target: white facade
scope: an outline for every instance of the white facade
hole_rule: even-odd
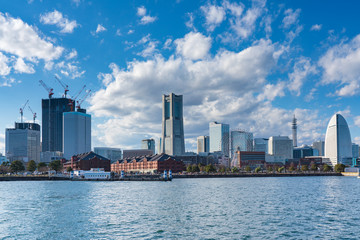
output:
[[[352,154],[353,158],[359,158],[359,145],[354,143],[352,145]]]
[[[315,142],[314,141],[313,146],[312,144],[313,149],[317,149],[319,153],[319,156],[324,156],[324,154],[325,142],[320,140]]]
[[[80,112],[63,112],[63,148],[64,158],[69,159],[74,155],[91,151],[91,115]]]
[[[292,159],[293,157],[293,141],[286,136],[273,136],[269,138],[268,143],[268,154],[278,157],[281,157],[287,159]]]
[[[334,114],[328,123],[325,140],[325,157],[330,159],[333,166],[339,163],[347,164],[351,164],[352,156],[352,145],[350,133],[347,123],[343,116],[340,114]]]
[[[103,168],[92,168],[90,171],[78,170],[72,172],[70,176],[71,176],[71,178],[77,177],[75,178],[92,179],[110,179],[110,172],[105,172]]]

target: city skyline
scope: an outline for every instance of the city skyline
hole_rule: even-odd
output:
[[[278,2],[270,1],[204,1],[194,3],[190,1],[134,2],[93,2],[70,0],[58,3],[31,0],[6,2],[1,3],[0,28],[0,78],[1,108],[4,114],[0,121],[0,152],[5,153],[5,128],[12,128],[15,122],[20,122],[19,108],[29,99],[29,105],[38,114],[37,122],[41,125],[41,99],[47,99],[47,92],[37,83],[40,79],[53,88],[57,99],[64,91],[54,77],[56,73],[70,88],[69,94],[74,95],[85,84],[94,93],[83,105],[92,116],[92,146],[117,147],[124,149],[140,149],[142,139],[154,138],[157,145],[161,132],[161,95],[172,93],[184,96],[183,108],[185,143],[186,151],[196,151],[196,140],[198,136],[209,135],[208,122],[216,121],[229,124],[231,129],[245,129],[254,133],[254,137],[291,136],[291,121],[295,113],[298,123],[297,136],[298,146],[325,139],[327,122],[334,113],[340,112],[348,122],[353,142],[360,144],[360,111],[356,104],[360,82],[359,59],[355,56],[360,50],[360,36],[356,24],[358,2],[345,2],[340,5],[330,1],[326,5],[307,1]],[[32,122],[32,113],[26,108],[24,112],[24,121]],[[26,4],[26,8],[18,8],[19,3]]]

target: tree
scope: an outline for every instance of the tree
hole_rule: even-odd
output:
[[[216,168],[211,164],[207,164],[209,165],[205,166],[205,171],[208,173],[212,172],[216,172]]]
[[[267,169],[268,172],[273,172],[273,170],[272,166],[268,166]]]
[[[226,171],[226,167],[222,165],[221,166],[220,164],[219,169],[218,171],[222,173],[224,173]]]
[[[6,162],[2,162],[1,166],[5,166],[9,167],[10,165],[10,164],[7,160]]]
[[[311,171],[317,171],[317,169],[318,169],[316,164],[314,163],[312,163],[310,167]]]
[[[47,167],[46,163],[42,162],[40,162],[39,164],[38,162],[37,168],[39,172],[46,172],[47,171]]]
[[[186,171],[190,173],[194,171],[192,171],[192,166],[189,164],[186,169]]]
[[[344,164],[336,164],[334,168],[335,172],[341,173],[339,172],[344,172],[345,166]]]
[[[323,166],[323,170],[324,172],[328,172],[331,171],[331,167],[329,165],[325,164]]]
[[[250,166],[246,166],[245,169],[246,172],[251,172],[251,167]]]
[[[5,174],[10,172],[11,171],[10,167],[4,164],[1,164],[0,167],[0,174]]]
[[[67,169],[67,172],[69,172],[73,171],[72,167],[68,166],[70,167],[67,167],[66,171]]]
[[[280,167],[276,170],[280,173],[282,172],[286,169],[285,168],[283,165],[282,167]]]
[[[12,171],[17,173],[18,172],[24,171],[25,169],[24,165],[23,165],[22,161],[18,160],[16,160],[12,162],[10,166],[10,168]]]
[[[236,173],[240,171],[239,170],[237,167],[233,167],[231,170],[232,173]]]
[[[305,172],[308,171],[308,165],[302,165],[301,167],[301,171]]]
[[[198,165],[194,164],[193,166],[192,164],[192,172],[200,172],[200,167],[199,169]]]
[[[255,173],[257,173],[261,171],[261,169],[262,168],[258,167],[255,169]]]
[[[295,171],[295,167],[294,162],[291,162],[289,169],[290,172],[291,170],[291,172]]]
[[[34,160],[30,160],[27,165],[27,170],[30,172],[34,172],[36,169],[36,162]]]
[[[60,171],[62,169],[62,165],[60,160],[52,160],[54,161],[50,162],[49,167],[56,172]]]

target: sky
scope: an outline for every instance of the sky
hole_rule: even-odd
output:
[[[47,98],[47,92],[39,83],[40,79],[55,91],[54,97],[61,97],[64,88],[55,80],[55,75],[70,87],[69,96],[75,96],[85,84],[90,94],[86,99],[84,90],[77,99],[84,100],[82,105],[92,116],[92,146],[119,147],[123,149],[141,148],[141,139],[154,138],[157,146],[161,131],[161,104],[162,94],[174,93],[183,96],[184,106],[184,124],[186,151],[196,151],[196,136],[209,135],[209,122],[216,121],[230,124],[230,129],[252,131],[255,137],[267,137],[280,135],[291,136],[291,121],[294,113],[298,121],[298,143],[311,145],[313,141],[324,139],[328,122],[333,114],[341,113],[348,122],[353,142],[360,143],[360,111],[359,107],[360,63],[360,31],[357,25],[360,20],[358,1],[312,1],[308,0],[280,1],[251,0],[241,1],[197,1],[185,0],[109,1],[65,0],[61,1],[39,0],[15,0],[0,2],[0,152],[5,153],[5,128],[13,127],[15,121],[20,121],[19,109],[29,100],[29,106],[38,115],[36,122],[41,123],[41,99]],[[24,111],[24,120],[32,121],[32,112],[26,107]]]

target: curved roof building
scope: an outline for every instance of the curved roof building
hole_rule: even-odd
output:
[[[326,133],[325,142],[325,158],[329,158],[333,166],[339,163],[347,164],[351,164],[352,154],[352,145],[350,133],[347,122],[341,114],[334,114],[331,118],[328,124]]]

